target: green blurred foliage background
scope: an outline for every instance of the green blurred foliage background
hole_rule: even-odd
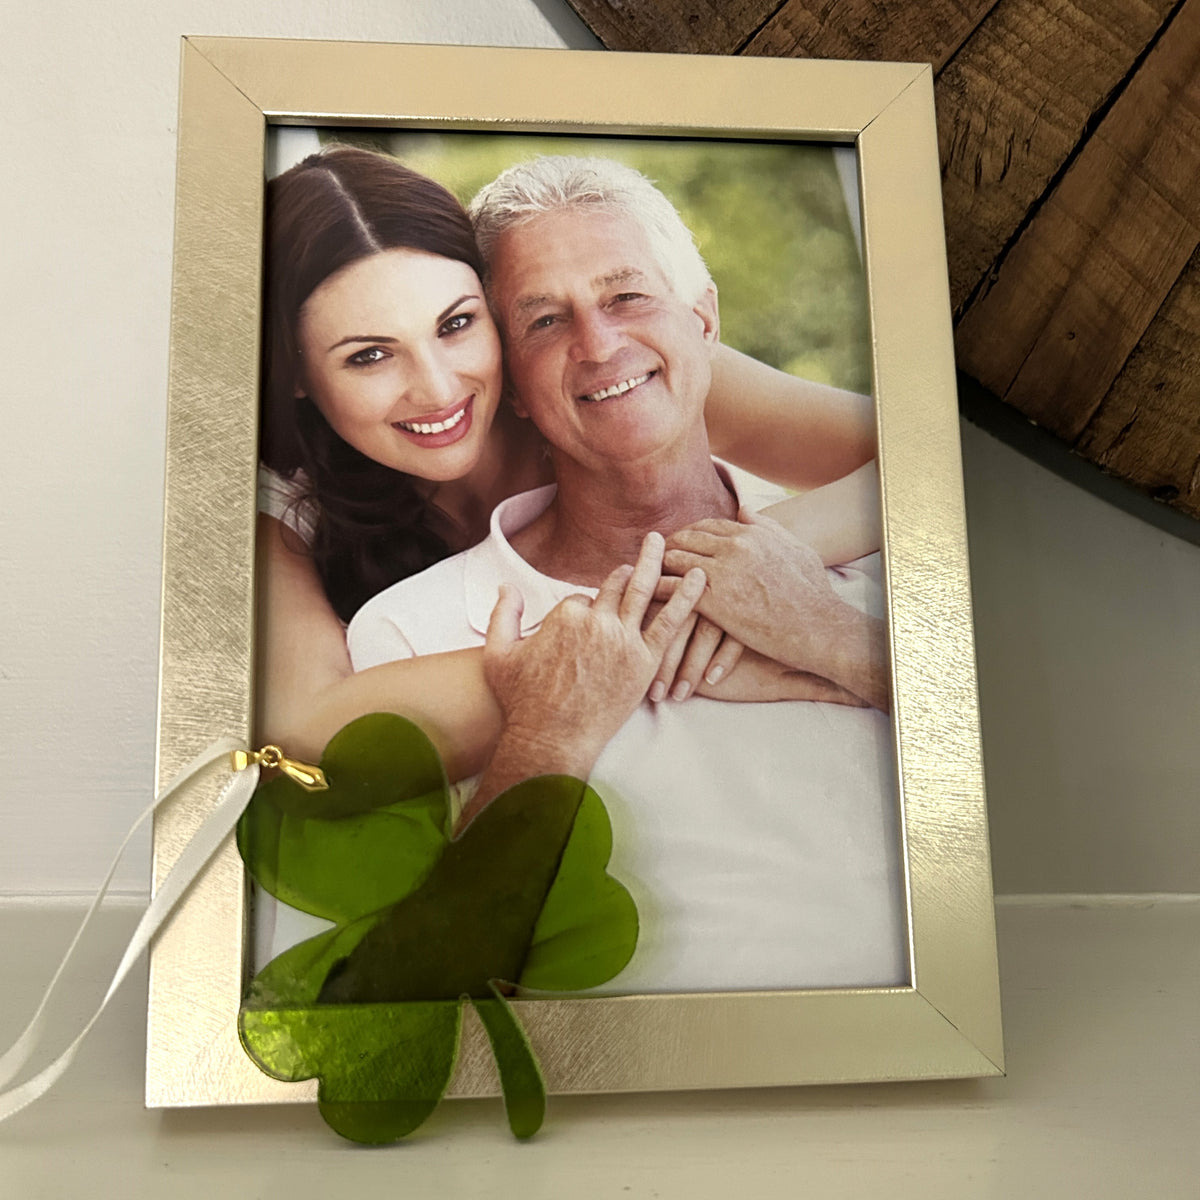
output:
[[[870,390],[870,331],[865,279],[832,149],[818,145],[666,139],[378,130],[336,131],[324,133],[322,140],[348,142],[394,154],[411,167],[439,180],[465,202],[510,164],[543,154],[606,155],[627,163],[652,179],[675,205],[695,237],[719,290],[722,341],[771,365],[809,379],[865,393]]]

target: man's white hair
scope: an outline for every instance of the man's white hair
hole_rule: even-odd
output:
[[[636,221],[646,235],[656,260],[674,294],[689,304],[698,299],[713,282],[692,235],[669,200],[642,173],[612,159],[587,157],[543,156],[508,168],[476,195],[469,208],[481,254],[489,273],[495,244],[503,232],[538,215],[566,209],[597,210],[624,215]]]

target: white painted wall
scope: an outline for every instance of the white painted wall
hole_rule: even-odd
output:
[[[0,360],[5,364],[0,429],[0,894],[88,891],[152,786],[165,390],[179,38],[186,34],[587,46],[595,43],[562,0],[266,0],[252,7],[230,0],[48,0],[38,5],[4,5],[0,26],[6,61],[0,80],[6,154],[0,196]],[[1200,592],[1200,550],[1172,542],[1069,487],[970,429],[966,443],[998,885],[1008,890],[1196,890],[1195,766],[1187,736],[1200,710],[1196,597]],[[145,889],[147,852],[143,841],[117,878],[124,890]]]
[[[997,892],[1200,891],[1200,548],[1156,529],[1067,483],[965,422],[962,427],[987,783]]]

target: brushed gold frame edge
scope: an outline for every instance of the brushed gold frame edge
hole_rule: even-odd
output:
[[[927,65],[864,129],[858,140],[861,189],[882,178],[890,182],[885,205],[863,195],[864,262],[870,293],[877,386],[876,397],[881,447],[890,442],[892,452],[880,456],[885,536],[885,562],[893,681],[908,677],[892,709],[903,808],[908,779],[944,779],[953,765],[955,777],[944,801],[956,804],[957,858],[976,864],[970,880],[958,879],[954,897],[941,894],[951,870],[945,841],[938,845],[936,869],[915,871],[910,821],[902,822],[908,874],[915,986],[1003,1072],[997,955],[974,650],[952,330],[934,116],[932,68]],[[917,936],[918,913],[935,909],[944,914],[952,906],[968,905],[971,938]],[[882,426],[897,419],[915,437],[943,469],[927,473],[894,470],[909,461]],[[915,700],[924,706],[935,696],[942,716],[956,718],[955,736],[938,737],[930,754],[926,737],[908,736],[902,724],[907,720],[928,736],[924,711],[912,713]],[[942,514],[941,553],[934,560],[909,543],[908,533],[927,524],[930,512]],[[903,227],[895,220],[897,181],[911,193],[901,208],[915,223]],[[923,296],[926,303],[904,307],[910,289]],[[912,650],[900,662],[894,647],[902,639]],[[973,948],[974,970],[964,970],[964,951]],[[911,158],[926,165],[922,171],[904,171]],[[923,269],[928,277],[913,287],[910,275]],[[881,275],[874,266],[881,257],[889,266]],[[903,587],[896,588],[896,571],[903,576]]]
[[[151,1000],[148,1024],[147,1081],[147,1104],[153,1107],[189,1106],[195,1104],[281,1102],[310,1099],[315,1090],[312,1085],[282,1085],[261,1075],[242,1053],[230,1031],[228,1022],[231,1011],[235,1022],[241,987],[234,989],[232,995],[206,997],[211,1004],[200,1006],[207,1011],[214,999],[218,1018],[215,1026],[202,1023],[204,1031],[192,1038],[188,1053],[181,1054],[174,1040],[180,1033],[178,1021],[161,1020],[177,991],[179,962],[165,947],[171,934],[166,930],[151,960]],[[267,123],[313,123],[330,119],[328,113],[314,112],[303,104],[283,105],[269,111],[260,100],[253,63],[257,53],[268,47],[303,46],[312,51],[335,48],[343,52],[357,48],[349,43],[284,43],[239,39],[184,38],[182,48],[179,167],[182,176],[185,162],[194,149],[185,138],[184,127],[188,74],[204,64],[224,80],[225,85],[254,108],[261,137]],[[960,1041],[968,1059],[975,1055],[982,1060],[960,1074],[964,1077],[1001,1073],[1003,1060],[1000,1039],[998,1005],[988,1005],[989,1010],[976,1018],[979,1030],[973,1037],[962,1031],[960,1001],[951,993],[936,1004],[921,988],[936,983],[942,964],[929,973],[921,963],[924,925],[914,917],[910,878],[910,951],[917,964],[913,988],[899,990],[919,997],[945,1020],[947,1042]],[[898,83],[880,109],[853,131],[843,126],[815,128],[793,122],[786,131],[792,140],[855,141],[858,145],[861,164],[864,151],[861,135],[930,72],[925,64],[826,64],[817,69],[835,74],[843,68],[857,75],[872,68],[886,68],[889,79]],[[990,910],[990,875],[986,850],[986,824],[983,825],[983,858],[972,863],[977,894],[980,890],[980,867],[988,894],[988,919],[982,922],[978,913],[973,916],[974,925],[967,940],[984,938],[983,959],[990,958],[995,979],[995,932]],[[605,71],[609,73],[626,64],[613,60],[636,60],[643,69],[651,66],[677,68],[697,79],[714,60],[603,53]],[[167,665],[170,648],[167,644],[168,610],[173,598],[164,567],[163,641],[159,717],[160,739],[166,737],[171,723],[165,720],[172,683]],[[400,52],[441,55],[524,56],[566,55],[559,51],[476,50],[471,48],[415,46],[399,47],[376,44],[390,53]],[[691,136],[784,136],[784,129],[743,122],[727,122],[718,129],[693,122],[685,127]],[[240,875],[240,864],[229,848],[199,885],[201,892],[214,885],[214,878],[224,875],[226,893],[230,871]],[[959,1077],[960,1072],[940,1070],[932,1076],[920,1070],[918,1060],[926,1056],[917,1048],[912,1048],[909,1067],[894,1078]],[[182,277],[186,281],[188,264],[181,260],[177,236],[172,324],[172,358],[174,363],[178,342],[175,311],[176,291]],[[514,121],[491,115],[479,118],[480,127],[511,129],[536,125],[544,129],[547,123],[533,119]],[[762,999],[759,995],[715,994],[698,998],[707,1003],[748,1001],[751,1008]],[[717,1078],[692,1084],[658,1084],[667,1087],[773,1086],[770,1082],[729,1083]],[[616,1003],[628,1000],[649,1003],[652,1009],[679,1002],[678,996],[616,997]],[[594,117],[587,130],[620,133],[624,127],[610,123],[605,117]],[[160,840],[163,831],[155,829],[156,881],[170,854],[163,855]],[[982,815],[982,790],[979,786],[969,816],[977,831]],[[240,885],[232,914],[226,913],[226,931],[232,919],[240,925],[244,918]],[[457,1094],[480,1094],[478,1079],[460,1079]],[[173,365],[172,374],[170,430],[175,430],[179,421],[174,417],[178,396]],[[878,1073],[867,1066],[863,1072],[847,1070],[840,1080],[878,1078]],[[896,717],[897,753],[903,772],[905,736]],[[569,52],[574,76],[581,67],[580,58],[599,59],[601,55]],[[464,128],[464,121],[455,117],[429,117],[428,122]],[[903,824],[907,874],[913,874],[908,852],[909,820],[906,812]],[[665,127],[653,127],[642,120],[631,127],[656,134],[666,132]],[[793,1004],[820,993],[796,992],[785,994]],[[583,132],[581,125],[551,121],[551,127]],[[864,225],[876,205],[864,194]],[[644,1090],[644,1085],[634,1081],[627,1087],[609,1087],[602,1090]],[[160,776],[167,772],[161,741],[158,750]],[[164,535],[164,564],[173,532],[169,526]],[[791,63],[783,70],[814,69],[814,64]],[[941,288],[948,323],[948,301],[945,297],[945,275],[943,267]],[[254,337],[257,344],[257,297],[254,302]],[[965,538],[960,531],[954,540],[960,541],[965,565]],[[239,940],[237,973],[240,981],[242,948]],[[872,324],[876,318],[877,301],[872,291]],[[739,71],[751,66],[745,60],[737,59]],[[531,1002],[580,1005],[580,1001]],[[345,117],[345,123],[360,120],[360,113]],[[220,939],[208,931],[208,941],[219,945]],[[198,1067],[204,1066],[205,1081],[198,1080]],[[961,525],[961,480],[957,482]],[[221,62],[233,52],[234,66]],[[842,1002],[857,993],[838,993]],[[860,173],[860,185],[865,187],[867,171]],[[249,724],[248,708],[243,718],[242,730]],[[604,1000],[582,1001],[586,1005],[604,1004]],[[261,176],[261,150],[255,171]],[[940,201],[935,213],[940,231]],[[974,680],[972,662],[969,683],[973,690]],[[889,589],[895,583],[889,566]],[[677,124],[671,130],[683,133],[684,127]],[[887,515],[886,524],[891,533],[892,518]],[[252,531],[253,515],[251,510],[247,518]],[[391,117],[379,117],[379,123],[390,122]],[[976,756],[973,769],[979,772],[979,761]],[[944,244],[939,243],[938,251],[944,256]],[[898,989],[876,989],[892,994]],[[168,443],[168,457],[170,462],[172,441]],[[214,1068],[219,1078],[214,1081],[211,1074]],[[799,1076],[789,1082],[806,1082]],[[981,1048],[980,1042],[988,1043],[988,1050]],[[820,1082],[835,1082],[832,1076]],[[955,440],[955,462],[957,466],[957,444]],[[253,580],[247,581],[252,594]],[[936,184],[936,157],[933,166]],[[954,364],[950,357],[951,378]],[[153,1036],[158,1025],[160,1036]],[[885,471],[885,490],[889,482]],[[755,60],[763,64],[773,60]]]

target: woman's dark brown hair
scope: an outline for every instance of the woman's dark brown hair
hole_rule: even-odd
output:
[[[317,519],[311,554],[333,608],[345,622],[375,593],[447,556],[450,549],[434,529],[430,508],[409,477],[359,453],[334,433],[309,397],[295,395],[302,386],[297,332],[301,305],[326,278],[356,261],[385,250],[404,248],[427,252],[465,263],[483,273],[469,219],[461,205],[445,188],[382,154],[350,147],[331,147],[311,156],[267,184],[264,369],[261,453],[263,463],[286,478],[305,480],[299,503],[310,502]]]

